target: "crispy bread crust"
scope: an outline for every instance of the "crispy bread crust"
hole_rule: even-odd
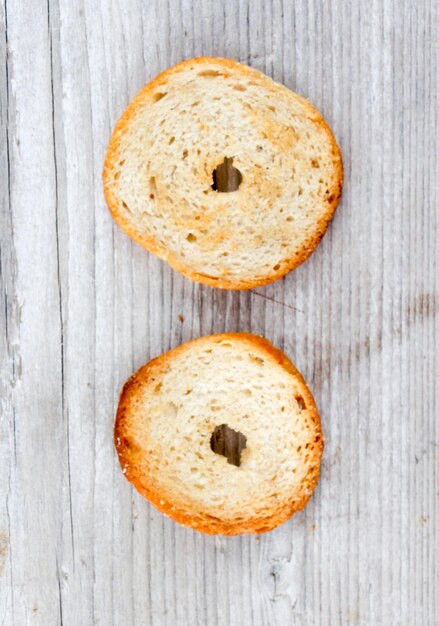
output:
[[[192,340],[154,359],[139,369],[125,384],[122,391],[116,416],[114,432],[114,442],[122,470],[126,477],[142,495],[146,498],[160,511],[180,523],[208,534],[236,535],[244,533],[261,533],[271,530],[287,520],[296,512],[301,510],[307,503],[318,481],[320,462],[324,445],[319,415],[313,397],[302,376],[283,352],[276,348],[267,339],[247,333],[225,333]],[[314,457],[311,464],[313,470],[309,472],[302,486],[302,495],[294,501],[275,507],[271,515],[267,517],[224,521],[218,518],[180,507],[178,501],[167,501],[164,496],[143,472],[139,471],[133,463],[135,456],[130,443],[130,409],[131,401],[136,399],[140,390],[153,372],[160,369],[176,355],[191,349],[194,343],[210,341],[212,338],[233,340],[246,343],[263,351],[295,378],[301,384],[301,392],[306,402],[308,412],[312,420],[317,441],[313,449]]]
[[[301,264],[312,254],[325,233],[338,205],[343,185],[343,165],[340,151],[332,132],[324,119],[312,104],[308,102],[310,114],[317,117],[315,123],[320,125],[330,138],[337,170],[334,184],[329,195],[327,210],[320,220],[315,234],[304,243],[302,249],[292,258],[286,260],[280,264],[280,268],[268,274],[263,278],[252,280],[229,280],[225,277],[215,277],[195,271],[189,266],[182,263],[170,250],[163,247],[152,237],[147,237],[138,233],[119,211],[117,199],[111,188],[114,166],[117,161],[121,138],[134,116],[148,98],[151,91],[164,84],[170,75],[183,71],[189,66],[216,63],[240,72],[244,76],[261,75],[265,77],[261,72],[230,59],[224,59],[212,57],[198,57],[200,58],[186,60],[170,68],[159,75],[149,83],[138,93],[125,110],[115,127],[108,148],[105,161],[103,175],[105,197],[110,211],[117,224],[136,242],[169,263],[173,268],[192,280],[218,288],[235,290],[255,288],[276,281]]]

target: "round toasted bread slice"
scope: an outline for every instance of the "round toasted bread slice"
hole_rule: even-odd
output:
[[[247,289],[269,283],[281,277],[304,261],[315,249],[335,211],[342,190],[343,172],[340,152],[332,133],[319,112],[305,99],[256,70],[231,60],[203,57],[182,62],[164,72],[144,87],[127,108],[116,126],[109,145],[104,168],[104,189],[108,205],[115,220],[130,237],[189,278],[218,288]]]
[[[260,533],[270,530],[289,519],[292,514],[305,506],[318,480],[323,440],[317,408],[305,381],[287,357],[267,340],[250,334],[240,333],[207,336],[189,342],[149,362],[127,381],[121,395],[115,425],[115,445],[123,472],[136,489],[161,511],[180,523],[209,534],[237,535],[243,533]]]

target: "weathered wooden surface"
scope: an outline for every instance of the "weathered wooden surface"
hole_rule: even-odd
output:
[[[2,625],[263,625],[375,625],[434,626],[439,623],[438,318],[439,314],[438,225],[439,171],[438,160],[439,6],[435,0],[301,0],[193,0],[141,1],[2,0],[0,11],[0,159],[1,218],[0,619]],[[105,148],[115,121],[136,91],[158,72],[182,59],[203,54],[230,56],[253,65],[310,98],[324,113],[343,147],[346,182],[342,203],[325,239],[309,262],[276,284],[248,293],[219,292],[191,283],[135,245],[111,222],[103,199],[101,173]],[[113,416],[120,386],[132,370],[156,354],[196,336],[222,330],[248,330],[263,334],[290,354],[311,385],[321,411],[327,441],[320,484],[308,508],[284,526],[262,537],[216,538],[194,533],[163,517],[133,491],[120,472],[112,444]]]

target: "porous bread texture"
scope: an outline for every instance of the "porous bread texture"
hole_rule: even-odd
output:
[[[115,426],[115,444],[123,472],[128,480],[161,511],[177,521],[205,533],[230,535],[268,531],[290,518],[292,514],[305,506],[317,482],[323,443],[319,417],[314,400],[302,377],[285,355],[264,338],[244,333],[207,336],[187,343],[149,362],[128,380],[121,395]],[[246,448],[242,450],[240,467],[227,462],[227,458],[212,451],[210,441],[215,428],[224,424],[246,437]]]
[[[305,99],[256,70],[231,60],[203,57],[185,61],[164,72],[146,86],[129,105],[116,126],[109,145],[104,170],[104,186],[107,203],[116,222],[136,241],[191,279],[216,287],[232,289],[252,288],[276,280],[301,263],[311,254],[324,234],[339,201],[343,179],[341,154],[331,131],[319,112]],[[213,171],[227,158],[233,158],[233,165],[242,173],[242,182],[236,191],[225,193],[212,189]]]

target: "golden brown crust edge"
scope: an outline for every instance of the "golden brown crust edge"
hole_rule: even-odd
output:
[[[149,251],[169,263],[171,267],[193,281],[221,289],[240,290],[256,288],[273,282],[281,278],[307,260],[315,250],[323,237],[338,205],[341,195],[344,178],[342,158],[340,150],[333,134],[328,124],[314,106],[307,100],[310,109],[318,115],[320,125],[324,128],[330,138],[334,154],[334,158],[338,163],[336,178],[328,200],[328,208],[321,220],[316,234],[305,242],[301,250],[291,259],[281,263],[281,267],[277,270],[261,279],[241,281],[231,281],[224,277],[218,278],[194,271],[185,265],[174,255],[168,250],[159,245],[153,237],[143,237],[132,228],[127,220],[119,213],[117,203],[108,183],[117,158],[121,135],[129,124],[132,118],[141,107],[145,98],[152,90],[166,82],[169,75],[183,71],[187,65],[212,63],[214,62],[238,70],[247,75],[255,74],[259,76],[261,72],[231,59],[204,56],[186,60],[164,71],[146,85],[142,89],[134,98],[124,111],[115,127],[108,146],[103,170],[104,194],[111,214],[114,220],[127,235],[137,243]]]
[[[317,484],[324,445],[320,419],[314,399],[302,376],[283,352],[272,345],[267,339],[248,333],[223,333],[225,334],[212,335],[192,340],[154,359],[139,369],[124,385],[120,398],[114,429],[114,443],[124,475],[130,481],[140,494],[150,501],[157,509],[177,522],[207,534],[220,534],[228,536],[250,533],[257,534],[269,531],[288,520],[292,515],[305,507]],[[298,379],[302,386],[301,391],[306,401],[307,407],[319,438],[314,450],[315,456],[312,465],[313,471],[306,477],[307,493],[288,505],[280,507],[269,517],[227,522],[209,515],[194,514],[181,508],[163,498],[163,494],[151,485],[146,485],[130,463],[130,443],[126,436],[127,419],[126,415],[132,398],[136,396],[137,389],[147,378],[151,370],[164,364],[169,357],[187,349],[191,344],[214,338],[233,339],[246,342],[265,351],[283,368]]]

